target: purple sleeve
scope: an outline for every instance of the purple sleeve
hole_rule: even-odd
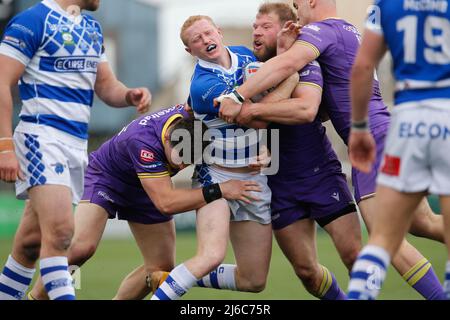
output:
[[[303,27],[300,34],[297,39],[297,41],[313,49],[316,53],[317,57],[319,56],[332,46],[336,41],[335,37],[334,32],[330,32],[330,27],[324,24],[320,23],[312,23]]]
[[[153,178],[157,178],[161,177],[170,176],[166,159],[163,150],[157,150],[157,148],[152,147],[149,143],[145,143],[136,139],[129,139],[127,146],[129,156],[138,176],[140,179]]]
[[[313,61],[307,65],[299,72],[299,76],[300,76],[299,82],[305,84],[311,84],[320,87],[322,90],[323,86],[323,77],[320,65],[317,61]]]

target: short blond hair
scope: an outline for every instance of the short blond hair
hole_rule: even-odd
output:
[[[183,24],[180,33],[180,37],[183,43],[187,48],[188,44],[188,39],[186,39],[184,34],[188,28],[192,26],[195,23],[201,20],[206,20],[210,22],[213,26],[217,28],[216,24],[214,22],[211,17],[204,15],[193,15],[195,16],[190,16]]]
[[[296,22],[297,20],[297,15],[291,6],[286,3],[280,3],[282,2],[275,3],[271,3],[267,2],[260,5],[260,6],[258,10],[258,14],[266,15],[272,13],[276,14],[278,16],[281,26],[282,26],[288,21],[292,21]]]

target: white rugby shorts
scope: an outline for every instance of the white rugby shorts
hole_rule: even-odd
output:
[[[410,193],[426,191],[432,194],[441,195],[450,195],[450,99],[432,99],[401,104],[395,107],[392,113],[392,119],[385,147],[383,160],[377,182],[381,185],[390,187],[398,191]]]
[[[194,173],[193,184],[193,188],[200,188],[210,183],[218,183],[225,182],[232,179],[239,180],[249,180],[257,182],[262,190],[261,192],[250,192],[252,194],[260,199],[249,204],[239,200],[228,200],[228,203],[231,210],[231,221],[254,221],[263,224],[271,224],[271,210],[270,206],[272,194],[267,182],[267,176],[259,174],[257,175],[253,175],[249,173],[236,173],[223,170],[214,166],[200,165],[201,169],[197,170],[199,166],[196,169]]]
[[[28,199],[28,189],[40,185],[61,185],[69,187],[72,192],[72,203],[77,204],[82,196],[84,181],[84,174],[88,161],[86,144],[70,143],[70,139],[63,140],[58,138],[58,134],[53,134],[54,128],[40,128],[40,130],[31,130],[31,133],[16,129],[14,133],[14,139],[16,154],[22,171],[25,177],[24,181],[20,180],[16,181],[16,195],[18,199]]]

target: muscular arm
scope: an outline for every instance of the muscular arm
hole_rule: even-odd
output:
[[[307,64],[317,58],[317,54],[313,49],[296,42],[291,48],[282,54],[271,59],[264,63],[257,73],[236,90],[245,98],[251,97],[272,87],[277,85],[282,81],[299,70],[303,69]]]
[[[359,50],[352,70],[351,81],[352,121],[361,121],[367,118],[368,110],[368,106],[372,93],[374,73],[375,68],[377,67],[387,49],[383,36],[374,33],[370,31],[366,31],[363,38],[361,46]]]
[[[163,214],[167,215],[171,215],[191,210],[194,210],[206,205],[201,189],[176,189],[173,185],[170,177],[162,177],[160,178],[141,179],[141,182],[146,192],[159,211]]]
[[[278,86],[261,100],[261,104],[270,104],[272,105],[289,98],[293,94],[294,90],[298,84],[299,76],[297,72],[286,79]],[[262,129],[267,128],[268,124],[273,120],[268,120],[264,118],[257,119],[254,115],[252,120],[244,124],[248,127],[258,129]],[[241,112],[243,114],[247,111],[242,107]],[[239,115],[237,120],[239,123]],[[258,103],[254,105],[259,105]]]
[[[25,69],[25,65],[14,59],[0,54],[0,71],[1,69],[0,78],[0,115],[1,113],[0,122],[0,138],[5,137],[12,137],[12,120],[13,108],[12,91],[12,87],[16,86],[18,82],[20,77],[23,73]]]
[[[100,99],[110,106],[119,108],[129,106],[126,100],[126,94],[129,89],[121,82],[117,79],[110,67],[108,62],[102,62],[98,64],[97,74],[97,78],[95,84],[95,92]]]
[[[167,177],[141,179],[141,183],[147,194],[160,212],[166,215],[171,215],[201,208],[202,206],[206,205],[203,195],[202,189],[176,189],[173,185],[170,177],[166,176]],[[248,203],[259,199],[250,193],[262,191],[257,183],[253,181],[229,180],[219,184],[223,198],[230,200],[240,200]]]
[[[312,122],[316,117],[320,105],[322,92],[320,87],[298,84],[293,94],[293,98],[284,100],[276,103],[263,103],[253,104],[250,108],[256,119],[290,125],[303,124]]]

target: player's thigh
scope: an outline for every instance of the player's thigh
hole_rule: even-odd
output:
[[[43,237],[51,234],[59,228],[68,229],[73,230],[73,225],[74,223],[72,209],[72,195],[69,187],[61,185],[42,185],[33,187],[28,191],[30,199],[31,206],[38,216]]]
[[[272,245],[272,231],[271,224],[263,224],[253,221],[241,221],[237,222],[231,222],[230,229],[230,237],[239,271],[240,274],[246,277],[261,277],[265,280],[268,273],[271,255]]]
[[[375,199],[376,195],[373,196],[368,198],[366,198],[361,200],[358,204],[362,218],[363,218],[364,222],[369,233],[371,232],[374,216],[375,214],[376,216],[375,203]]]
[[[338,249],[343,250],[352,248],[356,248],[358,251],[361,247],[361,228],[358,216],[356,212],[353,212],[342,216],[334,220],[328,224],[323,227],[331,237],[333,241]]]
[[[73,240],[73,245],[80,244],[84,244],[96,248],[102,237],[106,224],[108,220],[108,214],[104,208],[96,204],[91,203],[87,202],[80,202],[75,211],[74,217],[75,221],[75,230]]]
[[[324,226],[324,228],[331,237],[336,248],[342,260],[350,271],[362,247],[361,227],[357,213],[354,212],[340,217]]]
[[[315,267],[313,266],[317,264],[316,229],[316,225],[314,220],[308,219],[301,219],[281,229],[274,231],[275,237],[280,248],[286,257],[290,262],[294,269],[309,268]]]
[[[198,252],[199,254],[218,255],[224,255],[225,253],[229,237],[230,223],[230,209],[227,201],[223,199],[219,199],[208,204],[197,210],[196,217],[196,228]]]
[[[371,243],[384,247],[392,255],[396,252],[409,228],[414,215],[412,214],[425,194],[423,192],[415,193],[404,193],[382,185],[377,186],[377,195],[375,199],[375,205],[377,212],[372,224],[373,230],[371,236]]]
[[[170,270],[174,267],[175,259],[175,225],[174,220],[153,224],[145,224],[128,221],[129,225],[138,246],[144,259],[145,266],[148,271],[159,270]]]

